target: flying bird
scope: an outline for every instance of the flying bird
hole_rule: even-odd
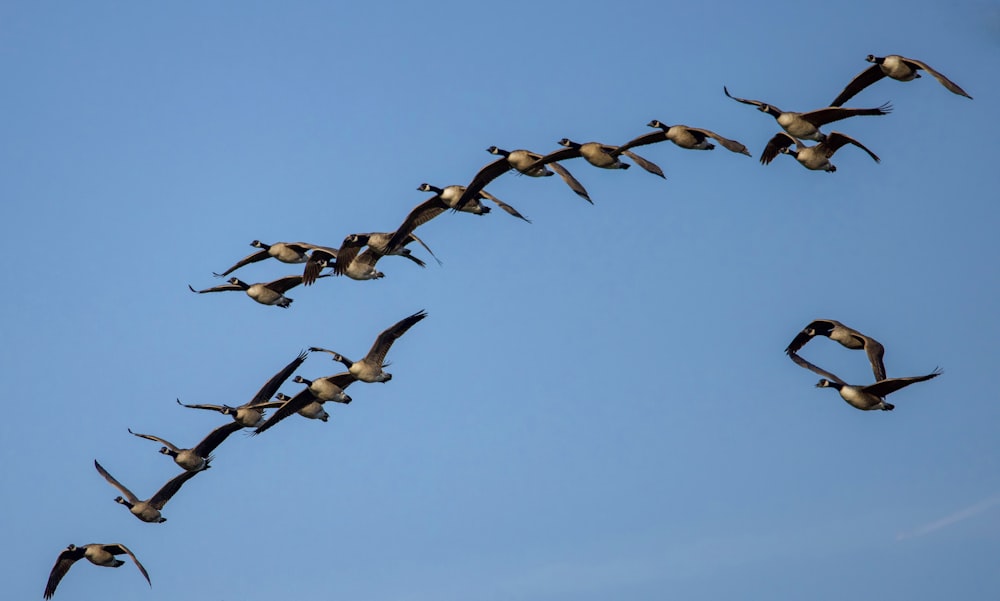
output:
[[[109,483],[120,491],[122,496],[115,497],[114,501],[127,507],[132,514],[142,521],[150,523],[162,523],[166,521],[160,511],[165,505],[176,493],[184,483],[196,475],[200,471],[185,471],[171,479],[158,490],[153,496],[146,500],[141,500],[133,493],[107,472],[95,459],[94,464],[96,469]]]
[[[794,361],[799,350],[815,336],[825,336],[851,350],[865,350],[872,368],[873,374],[876,381],[886,380],[886,372],[883,360],[884,354],[884,346],[873,338],[864,334],[837,321],[829,319],[816,319],[809,323],[801,332],[797,334],[784,351],[791,356]]]
[[[355,379],[370,383],[379,382],[388,382],[393,376],[382,369],[389,364],[385,363],[385,357],[393,343],[415,324],[424,319],[427,315],[425,311],[420,311],[403,319],[381,332],[367,354],[362,360],[355,362],[334,351],[318,347],[310,347],[309,351],[330,353],[335,361],[341,362],[347,367],[349,372]]]
[[[254,247],[262,249],[245,257],[223,272],[213,274],[219,277],[223,277],[248,264],[265,260],[272,257],[284,263],[295,264],[306,262],[309,251],[318,248],[325,248],[316,245],[300,242],[280,242],[269,245],[255,239],[250,245]]]
[[[797,139],[783,132],[779,132],[769,140],[760,158],[762,164],[768,164],[779,154],[787,154],[793,156],[801,165],[811,170],[821,170],[832,173],[838,169],[829,161],[837,150],[847,144],[851,144],[862,149],[876,162],[880,162],[879,157],[855,139],[840,132],[831,132],[824,141],[812,146],[806,146]],[[794,143],[795,149],[790,148]]]
[[[71,544],[59,554],[48,578],[43,596],[46,600],[52,598],[58,585],[69,570],[78,560],[85,558],[94,565],[105,567],[118,568],[126,562],[116,559],[117,555],[127,554],[147,581],[151,587],[149,575],[144,567],[130,550],[124,545],[119,543],[111,544],[101,544],[93,543],[80,546]]]
[[[856,108],[828,107],[806,112],[785,112],[773,105],[756,100],[745,99],[732,96],[724,85],[724,93],[730,98],[739,102],[755,106],[761,111],[771,115],[785,131],[796,138],[823,142],[827,136],[818,130],[823,125],[855,116],[885,115],[892,111],[889,102],[877,108]]]
[[[548,164],[551,170],[541,166],[528,169],[533,164],[542,159],[543,155],[522,149],[507,151],[491,145],[486,151],[501,157],[482,168],[474,177],[466,189],[459,201],[460,206],[471,199],[488,184],[501,175],[513,169],[520,174],[535,178],[551,176],[558,173],[565,183],[577,194],[589,202],[593,204],[585,188],[566,169],[556,162],[552,162]]]
[[[265,305],[276,305],[282,308],[288,308],[294,299],[286,297],[284,293],[302,283],[303,276],[295,275],[285,277],[266,283],[247,284],[235,277],[231,278],[227,284],[201,290],[195,290],[189,283],[189,289],[193,292],[201,294],[207,293],[229,291],[244,291],[252,300]],[[327,277],[327,274],[316,277]]]
[[[229,415],[242,427],[256,427],[264,421],[264,410],[281,406],[282,402],[270,401],[280,387],[302,363],[308,355],[304,350],[293,360],[268,380],[258,391],[250,401],[237,407],[226,405],[194,404],[184,404],[177,399],[177,403],[185,407],[217,411],[225,415]]]
[[[533,170],[558,161],[581,157],[593,166],[606,169],[628,169],[630,165],[620,160],[620,155],[624,154],[633,160],[646,171],[665,178],[663,171],[659,166],[627,149],[619,146],[614,146],[596,142],[577,143],[567,138],[563,138],[558,143],[566,148],[554,151],[530,164],[525,169]]]
[[[285,403],[254,431],[254,435],[259,434],[275,425],[286,417],[295,413],[311,419],[319,419],[325,422],[329,417],[322,405],[326,402],[333,402],[348,404],[353,400],[344,390],[357,379],[349,372],[343,372],[335,375],[313,380],[308,380],[297,375],[293,380],[298,383],[305,383],[306,387],[293,397],[289,397],[280,393],[277,397]]]
[[[823,388],[833,388],[838,391],[842,399],[855,408],[866,411],[875,410],[892,411],[895,406],[884,401],[886,396],[911,384],[932,379],[943,373],[939,368],[930,373],[922,376],[892,378],[878,381],[869,385],[850,385],[835,375],[820,368],[793,353],[789,353],[790,358],[799,365],[824,377],[817,382],[816,387]]]
[[[713,139],[719,142],[725,148],[733,152],[751,156],[745,145],[737,141],[728,139],[706,129],[694,128],[684,125],[667,125],[657,120],[652,120],[646,125],[661,130],[642,135],[619,147],[625,151],[631,148],[669,140],[681,148],[696,150],[711,150],[716,147],[708,139]]]
[[[923,70],[930,74],[947,89],[953,93],[972,99],[972,97],[956,84],[942,74],[921,61],[896,55],[888,55],[884,57],[868,55],[865,60],[874,64],[858,74],[832,102],[831,106],[836,107],[840,106],[863,89],[887,76],[898,81],[908,82],[921,77],[919,71]]]
[[[128,429],[131,434],[138,437],[158,442],[164,445],[158,452],[170,456],[182,468],[189,471],[197,471],[209,468],[213,457],[211,453],[232,433],[245,427],[235,421],[214,429],[195,447],[186,449],[180,448],[166,440],[152,435],[136,433]]]

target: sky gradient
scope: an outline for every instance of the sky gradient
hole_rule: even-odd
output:
[[[39,598],[55,558],[68,543],[119,542],[129,545],[150,572],[151,590],[131,565],[112,572],[81,562],[61,582],[55,599],[332,599],[414,601],[714,600],[995,599],[1000,592],[1000,409],[992,378],[998,359],[998,172],[991,148],[999,130],[1000,4],[987,2],[844,3],[835,12],[818,5],[725,3],[680,8],[658,2],[515,3],[356,3],[8,3],[0,6],[0,67],[5,76],[0,219],[10,289],[2,298],[2,375],[9,386],[10,417],[1,423],[6,590],[10,599]],[[532,220],[446,213],[416,230],[443,263],[414,246],[426,269],[392,256],[379,262],[382,281],[329,278],[291,291],[292,308],[264,307],[237,293],[196,295],[187,290],[220,284],[212,275],[253,251],[252,239],[337,245],[350,232],[392,231],[426,195],[416,186],[465,184],[493,158],[487,146],[551,152],[560,138],[620,144],[646,132],[651,119],[706,128],[747,144],[753,155],[689,151],[664,143],[638,149],[667,173],[599,170],[576,158],[562,164],[590,191],[591,206],[558,180],[503,175],[486,188]],[[292,417],[255,439],[237,433],[218,448],[212,469],[193,478],[165,507],[166,524],[143,524],[111,500],[118,494],[93,470],[94,459],[143,497],[179,471],[154,443],[129,436],[127,427],[191,446],[228,418],[175,403],[241,404],[300,351],[314,345],[360,357],[383,328],[421,309],[429,313],[389,351],[391,383],[352,385],[350,406],[329,406],[328,424]],[[884,79],[857,95],[848,106],[894,105],[890,116],[853,118],[824,128],[855,136],[883,160],[848,146],[835,154],[836,174],[809,172],[784,155],[763,167],[757,157],[777,128],[773,118],[723,96],[723,90],[801,112],[825,106],[866,64],[865,55],[895,53],[921,59],[959,83],[975,100],[953,95],[928,76],[907,84]],[[892,395],[895,412],[856,411],[781,352],[798,331],[816,317],[839,320],[883,342],[889,377],[945,372]],[[800,354],[854,384],[871,382],[865,355],[816,338]],[[233,274],[255,283],[299,272],[301,268],[267,260]],[[312,354],[296,373],[310,379],[343,371],[327,354]],[[781,12],[794,6],[802,26]]]

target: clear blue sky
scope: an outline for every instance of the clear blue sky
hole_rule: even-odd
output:
[[[1,423],[4,598],[39,599],[56,554],[69,543],[125,542],[151,572],[151,591],[131,565],[115,571],[79,564],[62,582],[55,599],[328,599],[422,601],[706,600],[995,599],[1000,595],[1000,407],[996,391],[1000,226],[995,141],[999,133],[1000,7],[996,1],[820,4],[515,3],[440,3],[7,3],[0,6],[2,246],[9,290],[0,299],[8,418]],[[666,182],[643,171],[600,171],[577,159],[563,163],[591,191],[592,207],[554,178],[500,177],[487,189],[533,220],[446,213],[417,230],[444,263],[423,269],[397,258],[379,262],[383,281],[328,279],[294,291],[290,310],[261,306],[238,294],[193,295],[186,288],[217,285],[213,275],[252,251],[249,241],[303,241],[336,246],[350,232],[391,231],[425,195],[416,186],[464,184],[492,158],[487,146],[552,151],[561,137],[618,144],[644,133],[650,119],[707,128],[747,144],[755,158],[654,144],[639,151],[665,169]],[[191,446],[227,417],[178,407],[183,402],[241,404],[302,349],[317,345],[361,356],[381,329],[422,308],[430,314],[391,348],[392,382],[351,387],[352,405],[331,407],[328,424],[293,417],[257,439],[235,434],[218,449],[213,469],[190,480],[165,508],[166,524],[142,524],[111,500],[118,494],[92,469],[94,459],[144,497],[178,472],[175,465],[127,427]],[[838,152],[836,174],[808,172],[786,156],[764,168],[756,158],[777,128],[772,118],[723,96],[722,88],[794,111],[826,106],[872,54],[898,53],[926,61],[965,88],[976,100],[952,95],[929,76],[908,84],[884,80],[858,94],[851,106],[895,105],[891,116],[850,119],[826,128],[855,136],[883,159],[878,165],[855,147]],[[918,375],[942,366],[945,375],[894,394],[895,412],[857,412],[781,352],[802,326],[819,317],[837,319],[882,341],[889,376]],[[853,383],[872,378],[865,357],[818,338],[802,354]],[[273,261],[245,267],[237,274],[254,283],[300,271]],[[311,379],[341,371],[323,355],[309,357],[297,373]]]

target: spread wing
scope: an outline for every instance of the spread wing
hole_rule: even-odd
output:
[[[868,386],[864,387],[865,391],[880,397],[884,397],[891,393],[907,386],[913,383],[925,381],[934,378],[944,372],[936,368],[932,373],[921,376],[911,377],[894,378],[880,381]]]
[[[164,506],[181,487],[186,481],[197,475],[201,471],[185,471],[170,480],[159,489],[149,500],[149,504],[158,510],[162,510]]]
[[[544,156],[527,166],[523,171],[532,171],[551,163],[572,158],[577,158],[581,156],[580,149],[573,147],[567,147],[552,152]]]
[[[847,383],[835,375],[820,368],[797,355],[795,352],[789,352],[788,355],[796,364],[824,377],[828,379],[839,383],[843,385],[847,385]]]
[[[665,179],[665,175],[660,167],[654,163],[644,158],[629,150],[624,150],[620,153],[629,157],[645,170],[661,177]]]
[[[518,212],[515,208],[497,198],[484,190],[482,190],[478,193],[483,197],[488,199],[496,204],[507,213],[513,216],[521,219],[531,224],[531,221]]]
[[[226,291],[232,291],[243,290],[243,288],[235,284],[226,284],[200,290],[195,290],[189,283],[189,289],[193,292],[201,294],[206,293]]]
[[[422,310],[401,320],[380,333],[373,345],[366,356],[365,361],[375,365],[383,366],[385,357],[393,343],[407,331],[411,327],[426,317],[428,315]]]
[[[142,574],[147,581],[147,582],[151,587],[151,582],[147,571],[131,550],[121,543],[103,545],[104,550],[114,555],[127,554]]]
[[[119,490],[130,502],[135,503],[139,501],[135,494],[119,482],[102,467],[95,458],[94,463],[95,467],[100,474],[113,486]]]
[[[439,195],[436,195],[416,206],[407,216],[395,232],[387,245],[390,250],[403,246],[406,239],[417,227],[429,221],[444,212],[448,207],[441,199]]]
[[[707,136],[715,140],[728,150],[749,156],[752,156],[746,146],[737,141],[726,138],[709,130],[684,126],[685,128],[695,136]]]
[[[179,399],[176,399],[177,403],[183,407],[201,409],[211,410],[220,412],[224,412],[227,408],[232,409],[226,406],[203,404],[186,404],[182,403]]]
[[[221,273],[214,273],[212,274],[218,277],[223,277],[248,264],[258,262],[266,259],[270,256],[267,249],[264,249],[246,256],[228,269]]]
[[[127,431],[135,436],[160,443],[167,447],[176,452],[182,450],[166,440],[152,435],[136,433],[129,428]]]
[[[336,253],[336,261],[333,266],[333,272],[337,275],[343,275],[346,268],[355,258],[361,249],[370,242],[371,234],[349,234],[344,240]]]
[[[289,290],[297,286],[303,282],[303,276],[299,275],[293,275],[284,277],[264,284],[267,288],[279,293],[283,294]]]
[[[306,385],[304,389],[286,401],[262,424],[255,429],[252,435],[257,435],[272,427],[285,418],[293,414],[310,403],[317,400]]]
[[[726,96],[732,99],[742,103],[755,106],[760,108],[766,105],[766,103],[756,100],[746,99],[733,96],[729,93],[727,88],[728,87],[724,86],[724,92]]]
[[[210,432],[194,449],[195,453],[202,457],[208,457],[229,435],[238,430],[242,429],[243,426],[237,422],[233,421],[217,428]]]
[[[885,74],[881,69],[880,65],[874,64],[854,77],[834,100],[830,104],[831,107],[839,107],[863,89],[883,78]]]
[[[571,175],[569,171],[556,162],[553,162],[549,164],[552,171],[558,174],[569,187],[577,194],[592,204],[594,204],[586,190],[575,177]]]
[[[801,118],[818,127],[833,122],[855,116],[871,116],[886,115],[892,111],[892,107],[890,103],[885,103],[879,107],[873,108],[860,108],[828,107],[800,114]]]
[[[830,158],[838,149],[847,144],[855,145],[863,150],[876,162],[880,162],[880,158],[861,143],[849,136],[840,132],[831,132],[827,137],[825,141],[818,144],[823,150],[826,157]]]
[[[647,145],[664,141],[668,139],[666,131],[662,130],[655,131],[645,134],[633,139],[619,147],[619,152],[623,152],[634,147]]]
[[[250,401],[244,404],[243,406],[259,405],[267,402],[274,396],[278,389],[304,361],[308,355],[308,351],[301,351],[298,356],[268,380],[259,390]]]
[[[307,286],[313,284],[318,278],[321,271],[330,264],[330,262],[338,257],[339,251],[332,249],[327,249],[317,249],[312,252],[309,259],[306,264],[302,277],[302,283]]]
[[[43,595],[45,599],[50,599],[54,594],[59,583],[75,562],[84,557],[86,551],[86,547],[75,547],[77,548],[63,550],[59,555],[50,573]]]
[[[972,97],[956,84],[939,72],[935,70],[925,63],[916,59],[904,58],[902,59],[912,67],[924,70],[937,79],[937,81],[953,93],[959,95],[972,99]]]
[[[794,143],[799,146],[798,140],[784,132],[779,132],[772,137],[768,142],[760,158],[761,164],[767,165],[780,153],[782,149],[786,149]]]
[[[485,166],[474,176],[472,180],[466,188],[459,200],[457,206],[464,206],[467,202],[476,197],[477,193],[496,178],[513,168],[507,157],[502,157]]]

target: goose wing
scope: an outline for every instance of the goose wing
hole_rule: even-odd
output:
[[[768,104],[761,101],[748,99],[736,97],[730,94],[726,86],[724,86],[724,92],[726,96],[741,103],[742,103],[758,107],[759,108],[766,106]]]
[[[442,213],[449,208],[437,194],[416,206],[407,216],[395,232],[387,245],[390,250],[400,247],[404,245],[404,240],[419,226],[429,221]]]
[[[785,350],[785,352],[790,354],[798,351],[818,332],[830,332],[834,327],[844,325],[837,321],[824,319],[818,319],[812,321],[799,333],[795,337]]]
[[[884,397],[891,393],[914,383],[928,380],[934,378],[944,372],[937,368],[932,372],[922,376],[895,378],[879,381],[863,388],[864,391],[880,397]]]
[[[207,458],[229,435],[238,430],[242,429],[243,426],[237,422],[233,421],[217,428],[212,431],[194,448],[194,452],[199,456]]]
[[[345,237],[335,256],[336,260],[333,266],[333,272],[337,275],[343,275],[346,268],[355,258],[361,249],[370,242],[371,234],[351,234]]]
[[[301,351],[298,356],[268,380],[258,391],[251,400],[242,406],[254,406],[266,403],[274,396],[278,389],[304,361],[308,355],[308,351]]]
[[[279,293],[283,294],[289,290],[297,286],[303,282],[303,275],[292,275],[274,280],[265,284],[267,288]]]
[[[586,190],[575,177],[571,175],[569,171],[556,162],[551,162],[549,166],[551,170],[558,174],[569,187],[577,194],[592,204],[594,204]]]
[[[956,84],[942,74],[923,62],[918,60],[904,57],[902,60],[909,64],[911,68],[923,69],[937,79],[937,81],[953,93],[959,95],[972,99],[972,97]]]
[[[48,578],[43,597],[48,600],[53,596],[59,583],[75,562],[84,557],[86,552],[86,546],[81,547],[67,548],[60,553],[52,569]]]
[[[817,127],[833,122],[855,116],[871,116],[886,115],[892,111],[892,107],[890,103],[886,103],[876,108],[860,108],[828,107],[800,114],[800,117]]]
[[[784,132],[779,132],[772,137],[768,142],[760,158],[761,164],[767,165],[780,153],[782,149],[786,149],[794,143],[797,147],[799,144],[795,138]]]
[[[665,179],[665,175],[660,167],[654,163],[629,150],[622,150],[621,153],[629,157],[645,170],[661,177]]]
[[[170,480],[165,484],[149,499],[148,503],[158,510],[162,510],[165,505],[176,493],[186,481],[197,475],[201,471],[184,471]]]
[[[618,148],[618,152],[623,152],[631,148],[661,142],[667,140],[667,132],[663,130],[659,130],[641,135],[627,142]]]
[[[482,189],[479,193],[480,196],[489,200],[495,203],[504,211],[513,216],[521,219],[531,224],[531,221],[518,212],[515,208]]]
[[[147,571],[131,550],[123,544],[119,543],[102,545],[104,550],[114,555],[127,554],[147,581],[147,582],[151,587],[151,581]]]
[[[152,435],[136,433],[132,431],[129,427],[127,431],[135,436],[160,443],[172,450],[178,452],[182,450],[166,440]]]
[[[245,257],[223,272],[219,273],[212,273],[217,277],[223,277],[246,265],[264,260],[270,257],[268,250],[264,249],[253,253]]]
[[[523,171],[532,171],[551,163],[568,159],[582,157],[579,147],[566,147],[554,151],[544,156],[527,166]]]
[[[278,408],[268,419],[254,430],[253,435],[258,435],[272,427],[285,418],[293,414],[310,403],[317,400],[306,385],[299,393],[285,401]]]
[[[204,404],[184,404],[178,399],[175,401],[180,405],[184,407],[190,408],[212,410],[220,412],[225,412],[227,409],[230,410],[233,408],[227,406]]]
[[[229,283],[217,286],[200,290],[196,290],[189,284],[188,286],[191,291],[197,293],[201,294],[206,293],[228,291],[234,291],[243,290],[243,288],[238,285]]]
[[[847,385],[846,382],[830,372],[824,370],[802,358],[794,352],[789,352],[788,355],[796,364],[828,379],[839,383],[843,385]]]
[[[495,179],[513,168],[506,155],[490,163],[482,168],[473,178],[458,201],[457,206],[464,206],[467,202],[476,197],[478,192]]]
[[[411,327],[426,317],[428,315],[422,310],[401,320],[380,333],[365,358],[365,361],[375,365],[382,366],[386,355],[393,343],[407,331]]]
[[[139,501],[138,497],[107,472],[99,463],[95,458],[94,463],[95,467],[100,474],[113,486],[119,490],[130,502],[135,503]]]
[[[337,258],[339,254],[339,250],[324,248],[317,248],[311,253],[303,272],[302,279],[303,285],[308,286],[313,284],[318,278],[321,271],[330,264],[330,262]]]
[[[702,138],[706,136],[715,140],[728,150],[732,152],[743,154],[748,156],[752,156],[746,146],[737,141],[726,138],[709,130],[684,126],[685,129],[697,137]]]
[[[853,78],[834,100],[830,104],[831,107],[840,107],[845,102],[854,96],[863,89],[883,78],[885,74],[881,69],[880,65],[874,64]]]
[[[819,144],[827,158],[831,158],[837,150],[847,144],[851,144],[856,146],[863,150],[876,162],[880,162],[880,158],[861,143],[849,136],[840,132],[831,132],[827,137],[825,141]]]

